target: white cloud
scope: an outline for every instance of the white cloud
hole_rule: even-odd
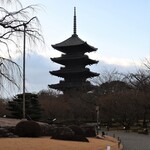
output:
[[[104,64],[113,65],[125,67],[129,67],[134,66],[140,67],[141,65],[141,60],[133,60],[125,58],[111,57],[107,56],[103,56],[98,53],[100,52],[94,52],[86,54],[92,59],[100,61],[106,63]]]
[[[112,64],[110,65],[114,64],[112,65],[117,65],[125,67],[137,66],[141,66],[141,63],[139,61],[129,60],[131,59],[120,58],[106,57],[102,58],[101,61],[103,61],[108,64]]]
[[[28,92],[37,92],[43,89],[47,89],[48,84],[55,84],[57,83],[62,79],[51,75],[50,75],[49,71],[56,70],[60,69],[60,65],[55,63],[50,60],[50,57],[58,57],[60,54],[58,56],[57,51],[55,54],[55,49],[54,51],[46,52],[45,51],[36,53],[27,54],[26,61],[26,88]],[[139,62],[135,62],[127,59],[122,58],[118,58],[104,57],[100,59],[99,55],[96,54],[98,53],[90,53],[90,58],[93,59],[99,60],[99,63],[95,65],[90,66],[91,71],[97,72],[100,73],[105,69],[110,70],[114,68],[118,70],[120,72],[132,72],[136,71],[140,64]],[[21,55],[15,59],[20,65],[21,67],[22,65],[22,55]],[[13,93],[13,95],[16,94],[18,93]],[[91,55],[91,54],[95,54],[93,55]],[[23,90],[19,91],[22,92],[22,91]]]

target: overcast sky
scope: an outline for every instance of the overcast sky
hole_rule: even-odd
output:
[[[41,23],[43,34],[46,44],[46,48],[38,48],[40,51],[32,53],[27,56],[26,76],[27,90],[30,92],[38,92],[39,90],[46,89],[48,84],[58,83],[60,79],[49,74],[49,70],[57,70],[60,66],[50,61],[50,57],[56,57],[60,56],[60,53],[52,48],[50,44],[55,44],[61,42],[66,39],[70,37],[73,33],[73,10],[75,5],[77,12],[77,33],[80,38],[98,49],[98,51],[93,53],[89,54],[90,58],[94,59],[99,60],[99,65],[93,65],[90,70],[94,71],[99,72],[105,68],[110,68],[114,67],[120,71],[132,71],[134,67],[140,65],[142,60],[146,58],[150,57],[150,0],[79,0],[25,0],[27,1],[22,0],[23,6],[26,6],[32,4],[38,4],[41,8],[32,16],[36,15],[39,19]],[[21,57],[17,56],[16,60],[21,63]]]

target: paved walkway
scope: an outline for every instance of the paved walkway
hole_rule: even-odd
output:
[[[118,136],[121,140],[124,147],[124,149],[122,150],[150,150],[150,135],[146,135],[135,133],[120,131],[109,131],[108,134],[109,135],[113,136],[115,133],[115,137],[118,138]]]

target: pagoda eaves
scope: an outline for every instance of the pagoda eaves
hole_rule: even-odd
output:
[[[71,37],[64,41],[60,43],[53,45],[52,46],[53,48],[58,50],[64,53],[65,53],[76,50],[76,48],[77,50],[79,46],[80,48],[80,50],[84,52],[90,52],[95,51],[98,49],[90,45],[86,42],[85,42],[82,40],[76,35],[72,35]]]
[[[93,85],[91,85],[89,81],[83,82],[85,83],[80,82],[80,85],[75,82],[76,83],[71,83],[67,82],[67,83],[63,81],[59,81],[61,82],[59,84],[55,84],[49,85],[48,86],[57,90],[61,90],[59,91],[63,90],[64,91],[71,90],[73,87],[75,89],[79,87],[79,85],[82,89],[85,88],[89,90],[93,89]]]
[[[74,75],[72,76],[80,76],[88,78],[100,75],[97,73],[91,72],[89,69],[89,68],[74,70],[66,70],[64,67],[63,69],[55,71],[50,71],[51,74],[59,77],[64,77],[72,75],[70,76]]]
[[[77,64],[78,63],[85,65],[90,65],[98,63],[98,61],[90,59],[89,58],[87,55],[79,56],[69,56],[69,57],[66,55],[62,55],[61,57],[55,58],[51,58],[52,61],[63,65],[67,65],[69,63],[74,63],[75,60]]]

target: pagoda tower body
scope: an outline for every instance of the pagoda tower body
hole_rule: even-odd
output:
[[[86,42],[85,42],[79,38],[76,32],[76,8],[74,8],[74,22],[73,35],[69,38],[62,42],[51,46],[53,47],[53,48],[63,53],[61,56],[62,57],[55,58],[51,58],[52,61],[59,64],[63,65],[65,67],[60,67],[60,70],[54,71],[50,71],[50,75],[51,73],[52,75],[64,78],[65,79],[56,84],[49,85],[49,87],[60,91],[63,91],[64,94],[69,92],[80,91],[84,90],[85,92],[89,91],[93,89],[93,85],[86,79],[100,75],[97,73],[91,72],[89,68],[85,67],[88,65],[90,65],[98,63],[98,61],[90,59],[85,53],[87,53],[92,52],[97,50],[98,49],[91,46]]]

